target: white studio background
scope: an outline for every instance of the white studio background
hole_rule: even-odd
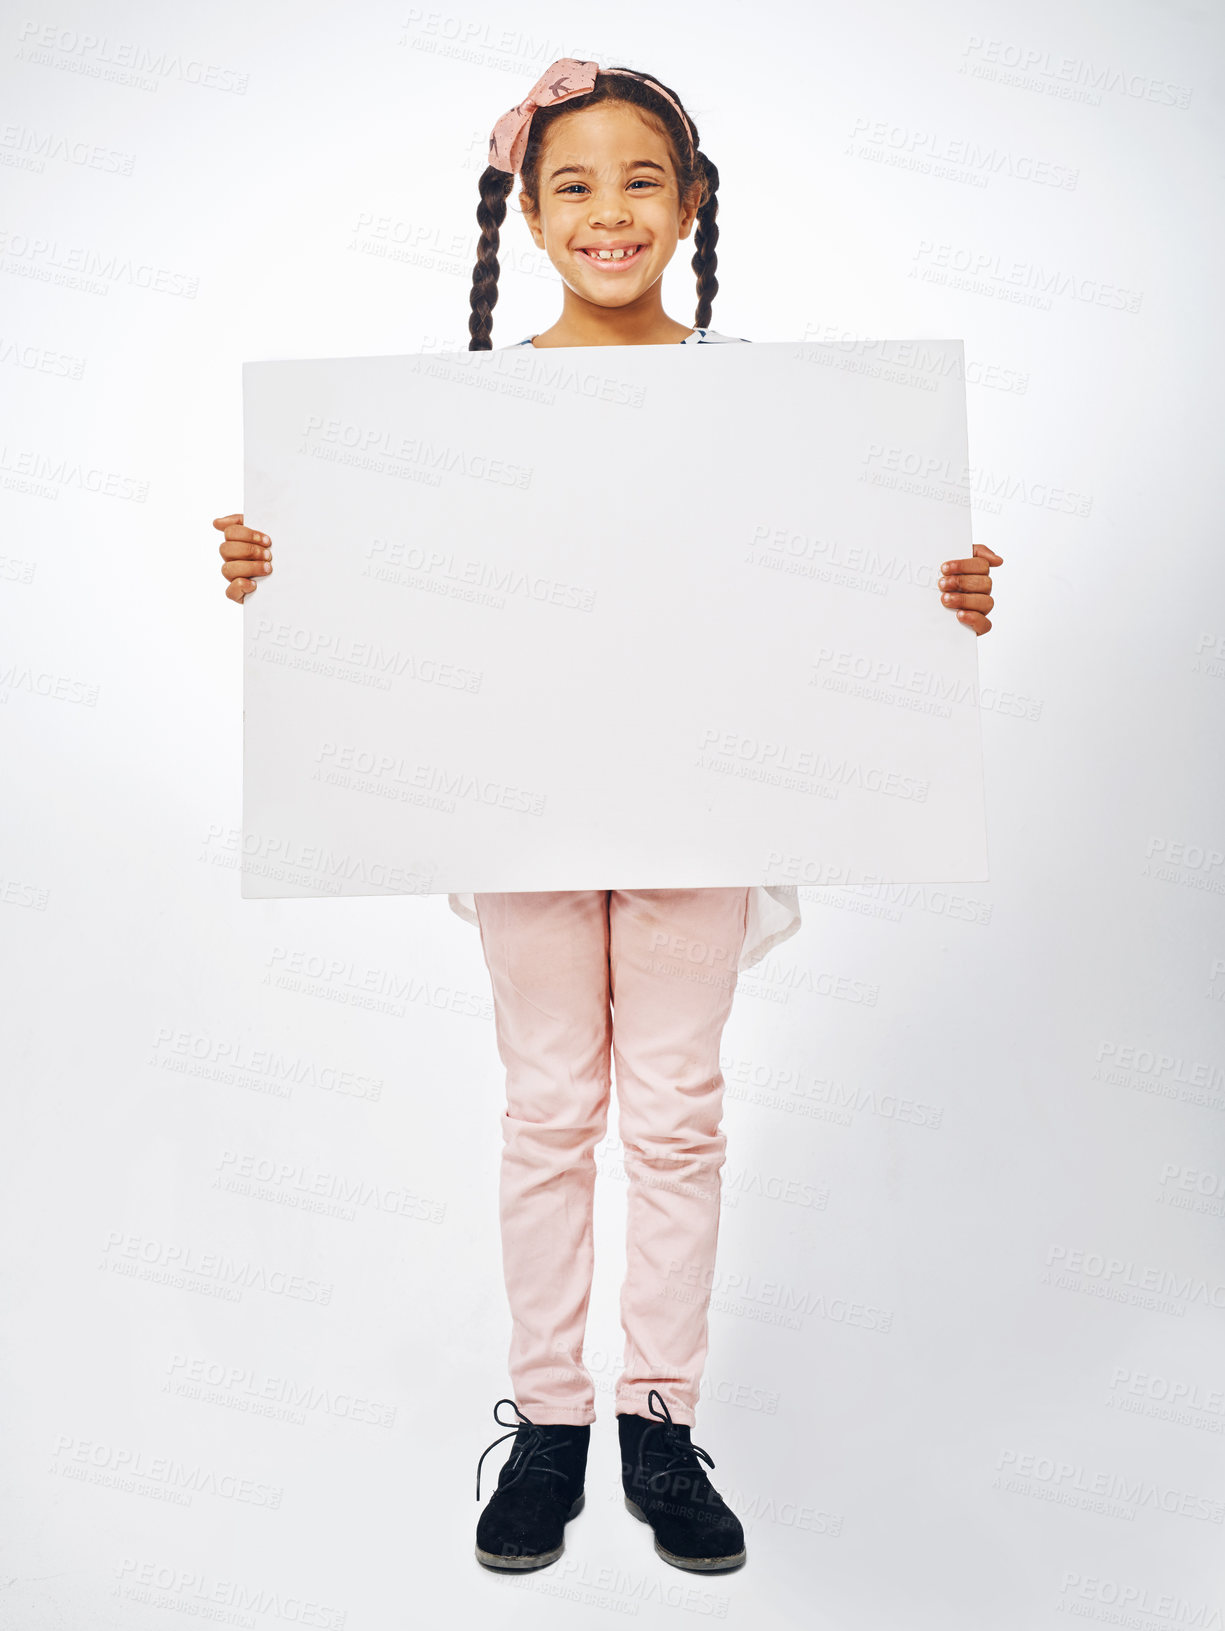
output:
[[[4,803],[0,901],[6,998],[3,1624],[25,1631],[174,1627],[197,1617],[250,1627],[685,1626],[709,1620],[859,1631],[1042,1631],[1065,1622],[1217,1626],[1225,1609],[1225,1206],[1225,827],[1220,752],[1225,646],[1219,518],[1222,13],[1184,3],[714,4],[704,9],[535,3],[449,12],[391,4],[67,5],[3,21],[0,224]],[[639,66],[679,89],[721,174],[717,329],[758,339],[847,339],[958,336],[966,343],[975,536],[1001,553],[993,631],[980,643],[992,883],[968,888],[802,889],[804,930],[744,979],[726,1035],[728,1168],[708,1367],[695,1435],[748,1531],[748,1568],[709,1580],[667,1568],[621,1502],[613,1410],[624,1188],[614,1113],[602,1166],[588,1357],[599,1387],[587,1502],[558,1565],[518,1581],[488,1576],[473,1559],[476,1463],[508,1385],[496,1194],[503,1084],[478,936],[439,900],[240,901],[241,610],[224,597],[213,517],[241,508],[240,365],[244,359],[365,355],[465,343],[478,177],[490,126],[559,54]],[[555,274],[511,213],[494,344],[546,327],[560,307]],[[693,314],[685,253],[666,274],[669,311]]]

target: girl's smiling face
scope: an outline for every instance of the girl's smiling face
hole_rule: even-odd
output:
[[[659,281],[680,240],[689,237],[700,199],[681,200],[670,146],[661,132],[628,103],[606,102],[555,119],[548,129],[539,163],[539,197],[535,200],[520,191],[523,213],[536,244],[545,251],[569,290],[583,300],[602,307],[625,307],[642,299]]]

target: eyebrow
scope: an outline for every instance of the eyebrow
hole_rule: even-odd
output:
[[[568,165],[554,170],[548,178],[550,182],[563,174],[584,174],[591,173],[589,167],[578,165]],[[662,174],[666,174],[664,167],[653,161],[642,159],[632,161],[625,161],[623,165],[624,170],[636,169],[642,167],[648,167],[658,170]]]

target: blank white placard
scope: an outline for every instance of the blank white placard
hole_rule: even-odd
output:
[[[272,537],[275,569],[244,606],[243,894],[248,897],[885,881],[977,881],[987,878],[976,638],[939,599],[939,564],[972,554],[961,341],[538,348],[244,364],[245,520]]]

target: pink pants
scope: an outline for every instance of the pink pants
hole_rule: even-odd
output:
[[[494,997],[497,1046],[507,1074],[500,1204],[504,1273],[512,1320],[510,1369],[516,1404],[537,1424],[594,1422],[594,1384],[582,1356],[593,1269],[594,1148],[606,1135],[613,1058],[628,1190],[627,1265],[621,1300],[626,1359],[615,1392],[615,1411],[648,1415],[647,1391],[657,1387],[675,1420],[692,1426],[707,1346],[707,1315],[718,1234],[725,1138],[720,1128],[724,1082],[719,1063],[721,1035],[732,1004],[749,903],[746,887],[684,890],[526,892],[476,894],[475,904]]]

